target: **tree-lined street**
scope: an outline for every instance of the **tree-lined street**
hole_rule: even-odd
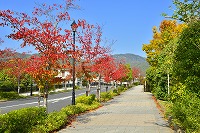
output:
[[[165,1],[146,1],[140,2],[131,0],[114,2],[108,1],[83,1],[67,0],[63,1],[59,0],[54,3],[51,1],[44,1],[40,3],[35,2],[34,7],[32,1],[27,1],[22,4],[20,1],[7,8],[7,4],[16,2],[0,1],[0,29],[1,30],[0,39],[0,133],[10,133],[15,132],[24,133],[35,132],[42,133],[55,132],[66,126],[68,127],[60,132],[152,132],[172,132],[170,127],[181,133],[199,133],[200,129],[200,49],[200,0],[171,0],[173,5],[169,5],[172,12],[163,12],[159,10],[169,4]],[[140,57],[135,60],[139,62],[139,65],[129,62],[132,54],[116,59],[113,54],[113,50],[122,48],[128,51],[131,47],[138,50],[138,43],[146,55],[146,63],[148,63],[148,69],[141,71]],[[65,88],[71,87],[73,88],[68,92],[49,94],[57,88]],[[117,34],[120,44],[116,40],[110,40],[107,36],[116,36]],[[20,93],[26,93],[31,92],[31,97],[26,98]],[[79,4],[83,5],[87,8],[93,9],[88,12],[80,7]],[[33,49],[30,51],[23,52],[20,50],[28,47]],[[162,14],[162,18],[152,17],[157,13]],[[33,91],[38,91],[37,97],[32,96]],[[29,3],[26,8],[20,8],[25,3]],[[98,110],[79,116],[80,114],[88,112],[96,109]],[[157,107],[163,109],[162,114],[158,111]],[[138,41],[140,37],[145,40],[142,43]],[[150,28],[152,28],[152,34],[147,32]],[[162,115],[170,122],[168,123],[163,119]],[[77,122],[71,123],[77,116]],[[106,32],[111,34],[104,34],[104,27]],[[110,26],[105,28],[106,23]],[[113,85],[108,87],[102,85]],[[147,38],[147,34],[152,36]],[[130,41],[134,44],[129,45]],[[115,45],[116,41],[119,45]]]

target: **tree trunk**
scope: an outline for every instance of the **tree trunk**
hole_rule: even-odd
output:
[[[20,80],[19,76],[17,80],[18,84],[18,95],[20,92]]]
[[[38,94],[38,107],[40,107],[41,96],[40,89],[39,87]]]
[[[89,96],[90,95],[91,87],[91,83],[89,79],[88,84],[87,91],[86,92],[86,96]]]
[[[80,88],[83,88],[82,83],[82,76],[80,79]]]
[[[31,85],[30,92],[30,96],[34,95],[33,94],[32,91],[33,93],[33,83],[31,79]]]
[[[100,103],[100,99],[101,87],[101,75],[99,75],[99,81],[97,91],[97,99]]]
[[[67,89],[66,82],[66,78],[64,81],[64,89]]]
[[[100,89],[98,87],[97,92],[97,99],[100,103]]]
[[[46,113],[48,113],[48,106],[47,102],[48,98],[48,93],[45,92],[43,100],[43,103],[44,101],[43,105],[46,109]]]
[[[45,85],[43,99],[43,103],[44,101],[43,105],[46,109],[46,113],[48,110],[48,106],[47,102],[48,98],[48,83],[46,81]]]
[[[108,92],[108,85],[106,85],[106,92]]]
[[[170,90],[169,86],[170,78],[169,80],[170,76],[169,78],[169,73],[167,74],[168,78],[168,96],[170,94]]]

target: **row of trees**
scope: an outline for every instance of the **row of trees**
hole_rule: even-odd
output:
[[[90,84],[95,77],[104,77],[105,82],[116,81],[130,81],[133,77],[137,77],[140,69],[134,68],[133,69],[128,65],[124,65],[124,62],[115,62],[115,61],[110,54],[110,47],[101,46],[102,28],[98,25],[92,25],[87,23],[86,20],[78,20],[76,26],[77,30],[76,32],[77,36],[75,40],[78,45],[73,44],[73,37],[71,29],[63,27],[63,25],[68,25],[71,21],[71,17],[68,11],[70,9],[76,9],[77,7],[73,0],[67,0],[65,4],[60,5],[56,4],[51,5],[43,4],[38,7],[35,7],[31,15],[21,12],[16,12],[9,10],[0,10],[0,26],[10,28],[12,32],[7,37],[13,40],[20,41],[22,42],[21,47],[32,46],[38,51],[38,55],[33,55],[28,58],[20,58],[16,52],[10,49],[0,50],[1,61],[0,59],[1,80],[7,78],[6,75],[10,79],[16,80],[18,85],[18,94],[20,91],[20,85],[21,79],[26,77],[30,79],[29,83],[35,82],[40,90],[44,95],[48,94],[49,90],[53,89],[54,85],[62,82],[63,80],[58,76],[58,70],[72,72],[72,59],[75,59],[76,63],[76,78],[84,78]],[[71,75],[69,75],[65,80],[71,80]],[[44,96],[44,100],[48,99]]]
[[[180,126],[188,132],[194,132],[200,130],[200,119],[199,115],[200,111],[198,107],[200,100],[200,59],[200,22],[199,17],[200,1],[196,0],[191,1],[187,0],[183,2],[178,0],[173,0],[176,7],[175,11],[172,17],[177,19],[183,23],[179,23],[175,20],[163,20],[160,25],[159,28],[153,27],[153,38],[149,44],[144,44],[143,49],[147,55],[147,61],[149,62],[150,66],[146,73],[146,76],[152,90],[152,91],[157,98],[170,101],[174,104],[171,108],[171,115],[173,115],[174,120]]]
[[[39,60],[41,56],[37,55],[27,56],[26,54],[22,55],[16,52],[9,49],[4,49],[6,50],[1,50],[2,55],[1,56],[2,59],[1,64],[1,87],[2,91],[15,91],[15,88],[18,88],[18,93],[20,92],[20,88],[26,89],[29,85],[30,88],[31,82],[35,81],[40,89],[41,88],[43,87],[42,84],[43,80],[42,76],[46,75],[43,71],[39,71],[38,74],[34,73],[37,70],[41,68],[42,62]],[[102,77],[103,79],[106,83],[110,83],[111,81],[115,81],[119,83],[124,82],[131,82],[135,79],[140,77],[140,72],[139,68],[133,67],[131,69],[131,66],[123,61],[122,60],[117,62],[113,57],[109,55],[105,55],[104,57],[98,58],[92,62],[86,62],[86,60],[78,61],[76,63],[76,77],[83,80],[87,82],[88,86],[90,86],[91,82],[98,78],[101,80],[99,77]],[[49,82],[50,85],[49,87],[50,87],[52,83],[52,88],[57,83],[59,84],[64,81],[68,81],[71,80],[72,74],[72,67],[70,63],[69,65],[71,66],[67,69],[65,68],[61,70],[63,71],[59,71],[60,69],[55,70],[56,73],[52,76],[52,82]],[[70,72],[69,75],[64,78],[58,77],[59,72],[63,72],[65,71]],[[31,69],[30,71],[28,70]],[[36,75],[35,77],[33,76]]]

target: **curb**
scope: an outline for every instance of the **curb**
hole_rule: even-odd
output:
[[[187,133],[182,129],[180,129],[182,128],[177,125],[178,124],[173,123],[173,117],[171,116],[168,117],[168,122],[169,124],[175,132],[176,133]]]
[[[184,133],[186,132],[182,129],[176,124],[171,121],[173,121],[173,117],[171,116],[170,115],[167,119],[167,122],[172,129],[173,129],[175,133]],[[155,96],[152,96],[152,98],[156,104],[157,107],[164,116],[164,110],[162,106],[160,105]]]
[[[167,121],[169,125],[174,131],[176,133],[187,133],[182,129],[180,129],[182,128],[177,125],[178,124],[173,123],[173,117],[171,116],[170,115],[167,119]],[[164,110],[162,106],[163,105],[160,105],[156,98],[154,97],[156,96],[152,96],[152,98],[156,104],[156,105],[160,112],[164,115]]]

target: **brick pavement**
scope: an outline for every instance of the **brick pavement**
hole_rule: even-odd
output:
[[[123,93],[119,96],[115,97],[114,99],[108,102],[102,107],[96,110],[86,114],[78,116],[75,122],[72,123],[72,125],[68,126],[64,129],[60,130],[59,133],[173,133],[174,131],[173,130],[169,128],[167,123],[162,116],[156,106],[152,98],[152,97],[151,93],[143,92],[143,86],[137,86]]]

